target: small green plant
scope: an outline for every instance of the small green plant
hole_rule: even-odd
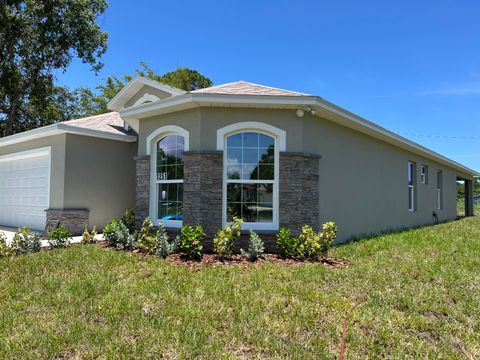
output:
[[[134,208],[130,208],[125,211],[124,215],[121,220],[125,225],[128,229],[131,234],[135,233],[136,227],[136,223],[135,219],[136,215],[135,210]]]
[[[326,256],[336,236],[337,228],[334,222],[328,222],[322,225],[322,232],[315,232],[310,225],[304,225],[299,236],[299,253],[301,258],[315,260],[322,256]]]
[[[92,230],[93,231],[89,231],[87,226],[85,226],[85,229],[82,235],[82,244],[91,244],[96,242],[95,238],[97,234],[97,230],[95,225]]]
[[[264,244],[258,234],[253,231],[250,231],[250,235],[249,246],[247,250],[245,250],[241,249],[241,251],[242,255],[246,257],[251,261],[255,261],[260,257],[261,257],[264,252]]]
[[[279,254],[282,258],[290,258],[294,259],[299,256],[298,249],[298,238],[293,236],[290,229],[286,228],[281,228],[277,236],[277,247]]]
[[[11,256],[13,255],[13,251],[11,247],[8,245],[6,236],[3,232],[1,233],[0,234],[0,257],[6,257]]]
[[[240,218],[234,218],[232,225],[226,225],[224,229],[218,231],[213,241],[214,246],[214,250],[217,254],[218,258],[222,260],[231,258],[234,250],[234,246],[240,235],[243,222]]]
[[[12,240],[11,247],[14,254],[17,255],[39,252],[41,248],[41,242],[38,233],[34,232],[30,229],[26,227],[18,229]]]
[[[148,216],[143,222],[142,226],[139,232],[136,246],[139,251],[148,254],[154,254],[157,242],[157,229],[152,222]]]
[[[181,238],[180,249],[185,259],[200,260],[202,257],[203,246],[202,245],[202,241],[205,235],[201,226],[194,227],[189,225],[184,225],[181,230]]]
[[[66,225],[62,225],[58,227],[51,231],[47,233],[48,242],[51,248],[61,248],[66,247],[70,244],[71,236],[72,236],[70,231],[64,226]]]
[[[323,231],[322,233],[321,252],[326,256],[332,245],[334,240],[336,239],[336,234],[337,236],[338,229],[334,221],[329,221],[322,225],[322,229]]]
[[[130,234],[128,229],[122,221],[115,219],[113,219],[106,225],[103,231],[104,237],[109,245],[115,247],[120,250],[131,250],[135,248],[135,234]]]
[[[179,250],[181,239],[180,241],[180,236],[176,236],[174,240],[172,241],[169,240],[169,237],[163,226],[164,225],[160,225],[156,235],[156,243],[154,251],[154,254],[162,258],[166,258],[169,255],[178,252]]]

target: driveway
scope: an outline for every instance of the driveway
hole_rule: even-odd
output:
[[[6,235],[7,239],[7,243],[10,244],[17,230],[17,228],[8,227],[4,226],[0,226],[0,233],[4,233]],[[72,237],[71,242],[72,244],[79,243],[81,242],[82,238],[82,236],[76,236]],[[42,246],[43,247],[48,247],[49,245],[47,240],[41,240]],[[103,238],[102,234],[97,234],[95,238],[97,240],[102,240]],[[41,232],[37,231],[38,234],[41,235]]]

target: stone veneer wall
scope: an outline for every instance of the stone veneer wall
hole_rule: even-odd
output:
[[[135,157],[136,165],[136,227],[140,228],[144,219],[149,216],[149,204],[150,182],[150,155]]]
[[[81,235],[86,227],[84,226],[89,226],[89,209],[46,209],[46,218],[47,224],[52,221],[59,221],[58,226],[63,225],[74,235]]]
[[[205,241],[204,248],[208,251],[212,249],[212,240],[217,230],[221,228],[222,224],[222,196],[223,174],[223,151],[190,151],[185,153],[184,162],[184,192],[183,196],[184,208],[184,224],[193,225],[202,225],[204,231],[207,236]]]
[[[294,234],[298,234],[303,225],[311,225],[313,229],[318,231],[320,227],[319,206],[319,169],[320,155],[290,152],[280,152],[279,213],[279,217],[280,227],[289,227]]]

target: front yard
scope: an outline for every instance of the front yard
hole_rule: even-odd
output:
[[[263,262],[245,266],[212,266],[192,268],[152,257],[144,257],[95,245],[73,246],[67,249],[47,250],[36,254],[0,259],[0,358],[160,358],[295,358],[303,359],[338,358],[343,320],[355,303],[359,305],[351,314],[345,341],[345,358],[480,358],[480,217],[475,217],[430,227],[382,236],[334,248],[330,256],[350,260],[350,267],[332,267],[318,263],[301,263],[290,265]]]

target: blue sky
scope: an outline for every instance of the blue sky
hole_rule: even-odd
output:
[[[67,72],[58,76],[59,81],[72,87],[97,85],[104,76],[131,73],[142,59],[161,74],[183,65],[195,69],[212,79],[215,84],[239,80],[244,80],[318,95],[332,102],[479,171],[480,163],[480,2],[476,0],[449,1],[445,0],[399,1],[257,1],[181,1],[111,0],[109,9],[98,21],[110,36],[108,53],[102,58],[106,65],[97,77],[86,66],[75,60]]]

